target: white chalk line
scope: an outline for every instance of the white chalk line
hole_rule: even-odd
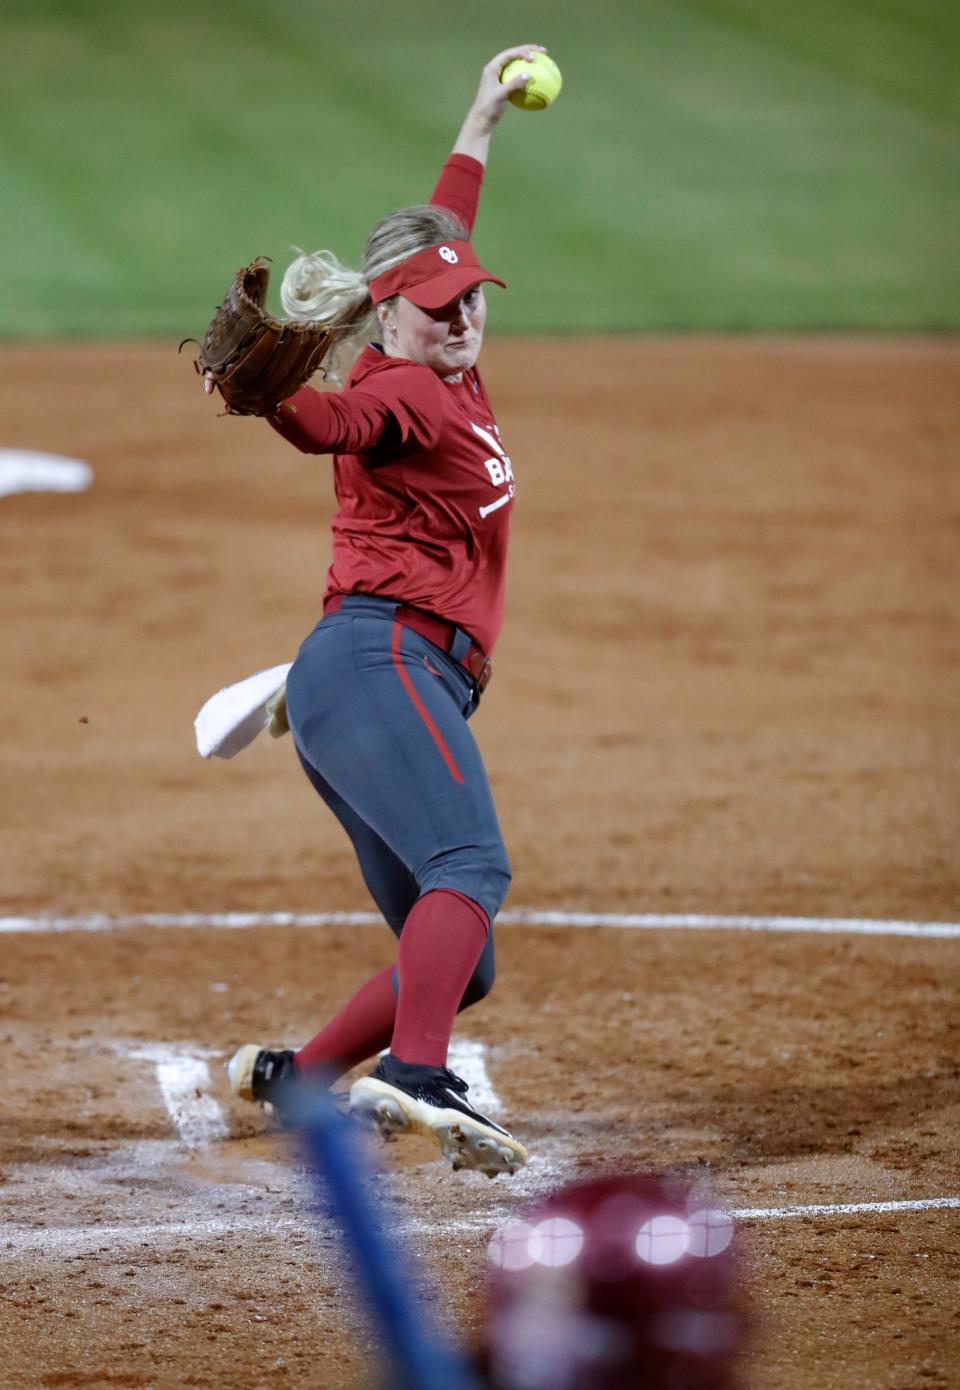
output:
[[[216,1240],[235,1234],[301,1229],[302,1225],[289,1218],[238,1217],[212,1218],[167,1223],[123,1224],[36,1228],[7,1226],[0,1231],[0,1258],[11,1253],[111,1253],[121,1248],[127,1249],[139,1245],[147,1246],[184,1240]]]
[[[450,1069],[468,1084],[470,1104],[484,1114],[492,1117],[503,1113],[502,1103],[493,1086],[486,1066],[486,1047],[484,1042],[465,1038],[453,1038],[449,1046],[447,1064]]]
[[[798,1204],[790,1206],[762,1208],[752,1207],[726,1207],[721,1202],[718,1206],[737,1222],[756,1222],[823,1217],[837,1217],[866,1214],[889,1214],[960,1209],[960,1196],[931,1197],[933,1198],[827,1204]],[[433,1229],[447,1231],[489,1229],[494,1224],[487,1218],[476,1216],[447,1222],[411,1224],[407,1229],[414,1231]],[[515,1192],[514,1183],[510,1182],[510,1192]]]
[[[182,1143],[191,1148],[201,1147],[226,1137],[229,1133],[229,1126],[220,1107],[210,1094],[211,1078],[206,1057],[211,1055],[207,1050],[180,1044],[155,1043],[129,1046],[118,1044],[118,1049],[132,1059],[154,1063],[161,1096]]]
[[[231,1236],[296,1233],[310,1230],[310,1220],[272,1215],[268,1217],[239,1216],[164,1223],[124,1224],[37,1228],[7,1225],[0,1234],[0,1258],[31,1254],[111,1254],[137,1246],[152,1247],[159,1243],[220,1240]],[[742,1222],[874,1214],[889,1214],[960,1209],[960,1195],[914,1200],[806,1205],[766,1208],[727,1208],[730,1216]],[[400,1224],[401,1235],[475,1233],[492,1231],[499,1222],[479,1216],[451,1221],[416,1219]]]
[[[904,1212],[960,1208],[960,1196],[910,1200],[831,1204],[802,1205],[766,1208],[748,1208],[730,1209],[729,1213],[734,1219],[744,1221],[787,1219],[799,1217],[838,1216],[877,1213],[882,1214]]]
[[[725,930],[769,932],[793,932],[827,934],[853,934],[877,936],[903,936],[933,938],[960,938],[960,923],[926,923],[907,921],[843,918],[815,918],[788,916],[728,916],[693,914],[629,914],[560,912],[518,909],[503,914],[496,920],[519,925],[583,927],[605,927],[656,930]]]
[[[593,928],[603,927],[646,930],[741,931],[909,937],[931,939],[960,939],[960,923],[817,917],[678,914],[626,914],[526,909],[510,909],[498,915],[497,926],[515,926]],[[370,911],[301,914],[291,912],[187,914],[146,913],[113,916],[101,913],[63,917],[45,915],[0,917],[0,934],[105,932],[145,927],[167,929],[251,929],[267,927],[315,928],[329,926],[381,924],[383,918]]]

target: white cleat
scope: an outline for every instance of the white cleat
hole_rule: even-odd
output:
[[[295,1117],[296,1094],[298,1083],[291,1050],[270,1051],[252,1043],[241,1047],[228,1062],[226,1068],[231,1090],[240,1099],[270,1107],[280,1124],[285,1126],[291,1124]]]
[[[241,1047],[228,1062],[226,1069],[231,1090],[240,1100],[254,1101],[253,1077],[256,1061],[262,1049],[256,1044],[248,1044]]]
[[[472,1169],[493,1177],[503,1173],[513,1174],[528,1161],[527,1151],[507,1131],[471,1107],[466,1100],[467,1085],[447,1069],[404,1063],[386,1054],[372,1074],[356,1081],[350,1091],[350,1113],[376,1127],[384,1138],[389,1139],[406,1130],[431,1137],[455,1170]]]

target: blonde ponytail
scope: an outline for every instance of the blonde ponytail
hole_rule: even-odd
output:
[[[325,364],[327,379],[341,385],[358,353],[374,336],[377,321],[363,274],[342,264],[332,251],[320,250],[308,255],[295,246],[298,255],[285,272],[280,291],[281,303],[289,318],[302,321],[317,321],[330,324],[337,333]]]
[[[279,295],[285,312],[291,320],[327,322],[336,331],[335,343],[325,362],[327,380],[341,386],[360,350],[378,336],[379,322],[369,294],[368,283],[405,259],[428,246],[463,238],[467,235],[462,223],[449,211],[435,206],[416,206],[391,213],[377,224],[366,243],[363,272],[349,269],[329,249],[307,254],[295,246],[297,256],[284,274]]]

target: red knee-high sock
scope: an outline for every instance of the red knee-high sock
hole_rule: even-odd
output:
[[[393,967],[387,967],[365,983],[326,1027],[294,1055],[294,1064],[298,1072],[322,1069],[331,1074],[339,1075],[387,1047],[391,1041],[397,1002],[392,985]]]
[[[454,890],[438,889],[426,894],[415,903],[403,926],[398,951],[399,996],[390,1050],[392,1055],[407,1062],[438,1066],[445,1065],[449,1041],[458,1007],[484,946],[489,926],[487,916],[475,902]]]

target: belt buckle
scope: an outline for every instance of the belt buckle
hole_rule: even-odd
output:
[[[492,662],[489,657],[485,657],[479,672],[475,679],[478,691],[482,694],[492,677]]]

